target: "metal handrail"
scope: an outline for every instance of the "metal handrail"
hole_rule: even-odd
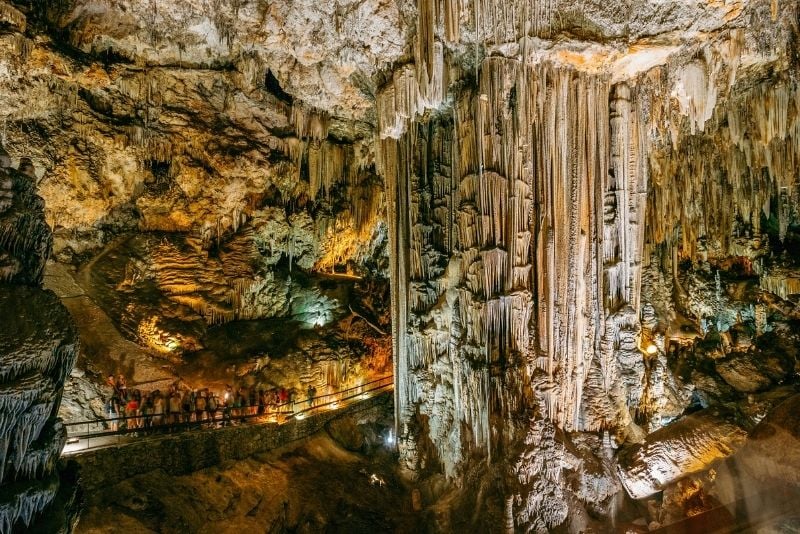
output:
[[[338,402],[352,399],[367,393],[371,393],[390,386],[394,383],[392,375],[388,375],[360,385],[317,397],[266,405],[260,404],[254,407],[264,410],[259,413],[233,415],[232,410],[251,408],[255,406],[234,408],[230,406],[221,406],[213,411],[203,410],[208,415],[205,419],[170,423],[152,424],[153,418],[182,417],[189,417],[197,412],[197,410],[141,415],[121,416],[110,418],[64,423],[68,430],[68,439],[77,440],[117,435],[151,433],[176,429],[198,427],[220,423],[224,424],[239,421],[283,415],[288,419]],[[117,423],[130,420],[150,421],[148,425],[143,425],[131,428],[118,428],[114,430],[104,428],[92,430],[91,425],[106,425],[110,423]],[[69,428],[86,425],[86,432],[78,434],[69,433]],[[297,410],[296,406],[301,406],[306,403],[310,403],[307,407]],[[357,392],[351,395],[346,395],[351,392]],[[319,402],[327,399],[332,399],[325,402]]]

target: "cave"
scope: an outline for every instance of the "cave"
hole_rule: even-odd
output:
[[[800,0],[511,0],[490,2],[346,0],[0,0],[0,533],[113,533],[119,532],[414,533],[794,533],[800,528]]]

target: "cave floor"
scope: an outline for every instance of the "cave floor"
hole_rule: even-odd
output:
[[[160,470],[131,478],[111,487],[86,495],[86,507],[77,528],[76,533],[157,532],[320,532],[364,533],[385,532],[419,532],[422,518],[413,512],[409,489],[395,476],[396,458],[386,450],[368,455],[347,451],[323,430],[309,440],[239,462],[231,462],[183,476],[170,476]],[[385,481],[384,485],[370,483],[370,477],[374,472]]]

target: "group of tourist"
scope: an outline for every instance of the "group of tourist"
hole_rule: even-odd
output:
[[[276,414],[280,412],[293,412],[298,401],[296,388],[287,389],[283,387],[270,390],[243,387],[235,388],[228,385],[220,395],[205,388],[201,389],[181,388],[177,383],[170,386],[167,392],[156,390],[144,393],[138,389],[128,389],[125,377],[121,374],[116,377],[108,375],[107,383],[113,391],[105,406],[106,416],[111,430],[148,428],[194,422],[220,423],[224,424],[250,416]],[[316,387],[308,386],[305,400],[310,408],[313,404],[316,394]]]

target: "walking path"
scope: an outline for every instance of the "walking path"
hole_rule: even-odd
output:
[[[97,257],[75,275],[64,265],[53,262],[48,263],[45,273],[45,287],[54,291],[68,309],[76,324],[81,338],[81,358],[78,363],[79,367],[84,368],[87,362],[82,361],[84,355],[93,367],[104,372],[117,369],[136,384],[147,384],[152,388],[167,388],[175,379],[174,373],[164,367],[164,361],[155,358],[143,348],[123,336],[109,317],[96,303],[87,292],[87,274]]]
[[[265,413],[237,414],[228,408],[219,408],[212,419],[208,413],[198,419],[192,414],[182,414],[175,416],[185,420],[175,423],[153,425],[152,419],[159,416],[137,416],[66,423],[68,434],[67,444],[62,452],[62,456],[74,456],[98,449],[123,446],[134,443],[197,430],[221,429],[241,425],[281,425],[310,418],[363,402],[381,393],[392,390],[394,385],[393,376],[389,375],[358,386],[315,398],[312,402],[305,400],[265,408]],[[120,428],[124,422],[133,419],[138,420],[137,428]]]

